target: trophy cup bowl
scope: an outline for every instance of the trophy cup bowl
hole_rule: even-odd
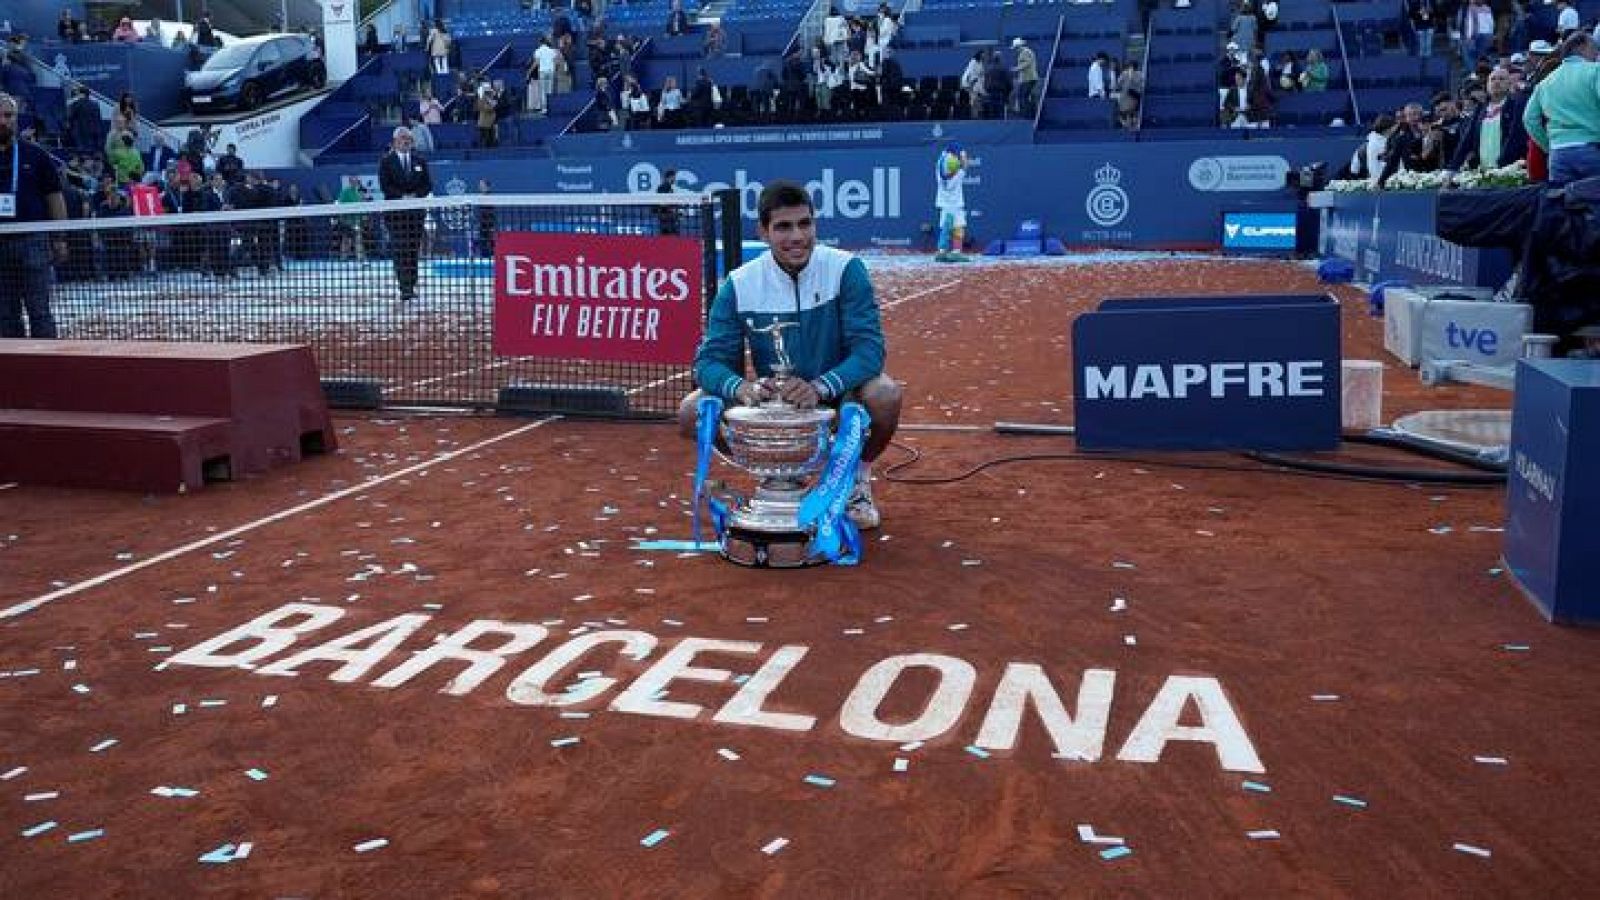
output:
[[[754,494],[737,502],[730,511],[724,556],[739,564],[762,567],[794,567],[808,565],[806,550],[811,534],[798,523],[798,509],[812,478],[825,466],[836,412],[829,408],[804,409],[781,404],[727,408],[723,415],[721,429],[730,461],[760,479]]]

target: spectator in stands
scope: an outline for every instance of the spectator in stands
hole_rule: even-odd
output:
[[[678,89],[678,79],[668,75],[666,81],[661,84],[661,102],[656,105],[656,121],[661,123],[665,128],[678,128],[683,126],[683,91]]]
[[[1088,85],[1087,98],[1109,98],[1113,87],[1108,70],[1110,64],[1109,55],[1102,51],[1096,54],[1088,70],[1087,79]]]
[[[221,40],[214,30],[208,14],[202,13],[195,27],[195,42],[201,46],[214,49],[221,47]]]
[[[1448,167],[1451,171],[1486,170],[1509,164],[1526,157],[1528,137],[1521,117],[1525,99],[1512,91],[1512,75],[1506,69],[1496,69],[1489,75],[1486,100],[1462,127],[1456,151]]]
[[[785,116],[791,116],[801,109],[805,97],[808,92],[808,82],[809,70],[801,50],[797,48],[785,56],[781,72],[778,111]]]
[[[826,49],[819,46],[812,48],[812,72],[811,77],[814,101],[819,112],[828,112],[832,111],[834,94],[843,84],[843,75],[827,54]]]
[[[130,91],[123,91],[118,100],[118,111],[121,115],[126,128],[130,130],[136,128],[139,115],[138,101]]]
[[[728,35],[722,30],[722,24],[712,21],[711,27],[706,29],[706,40],[700,47],[702,56],[708,59],[715,59],[727,52]]]
[[[1116,99],[1120,124],[1124,129],[1137,130],[1139,126],[1140,107],[1145,84],[1143,75],[1138,64],[1130,60],[1126,62],[1118,76],[1116,87]]]
[[[498,146],[498,119],[499,95],[491,84],[485,83],[479,91],[474,102],[476,116],[477,146],[481,148],[493,148]]]
[[[106,277],[111,280],[123,280],[132,277],[137,270],[139,253],[133,228],[108,228],[100,234]],[[133,212],[125,195],[115,184],[108,180],[102,184],[101,192],[94,208],[94,218],[111,219],[132,217]]]
[[[1461,43],[1463,60],[1469,72],[1476,68],[1480,59],[1489,51],[1495,32],[1495,17],[1485,0],[1470,0],[1469,4],[1463,12],[1463,22],[1461,30]]]
[[[1263,67],[1264,60],[1259,50],[1251,52],[1251,59],[1246,71],[1246,84],[1247,102],[1245,113],[1248,129],[1270,128],[1273,114],[1273,99],[1268,72]]]
[[[50,302],[52,252],[64,262],[66,242],[35,232],[0,235],[0,338],[54,338],[58,336]],[[15,98],[0,93],[0,179],[11,200],[10,221],[31,222],[66,219],[68,215],[60,175],[54,160],[39,146],[23,139],[17,128],[19,107]]]
[[[141,38],[131,19],[125,16],[120,19],[112,34],[112,40],[116,42],[135,43],[139,42]]]
[[[369,21],[363,31],[363,37],[360,51],[367,56],[374,56],[383,50],[375,23]]]
[[[57,24],[58,38],[65,43],[80,43],[83,37],[81,23],[75,18],[71,10],[63,7]]]
[[[691,91],[688,103],[689,121],[693,127],[707,127],[710,123],[716,103],[717,88],[708,71],[701,66]]]
[[[1416,52],[1419,57],[1431,57],[1435,32],[1439,18],[1435,0],[1406,0],[1406,15],[1416,39]]]
[[[1330,76],[1329,67],[1319,49],[1313,48],[1307,52],[1304,69],[1300,74],[1299,78],[1301,88],[1307,92],[1321,92],[1326,90]]]
[[[607,130],[620,125],[620,117],[617,110],[617,103],[611,89],[609,79],[601,75],[596,82],[593,101],[595,125],[599,130]]]
[[[878,74],[864,58],[859,51],[851,51],[847,76],[851,108],[859,112],[870,110],[878,105]]]
[[[913,88],[907,85],[903,68],[898,58],[891,56],[882,58],[879,68],[879,102],[899,108],[903,108],[915,92]]]
[[[430,125],[442,124],[444,115],[444,106],[435,96],[431,86],[423,85],[418,103],[418,117],[424,123]]]
[[[1558,39],[1563,40],[1579,29],[1581,25],[1579,13],[1570,0],[1557,0],[1556,4],[1557,14],[1556,28]]]
[[[983,87],[984,103],[983,117],[999,119],[1004,117],[1006,105],[1012,93],[1013,84],[1010,70],[1006,67],[997,50],[988,50],[985,54]]]
[[[561,35],[557,40],[556,49],[559,54],[554,82],[554,95],[563,95],[572,92],[574,81],[573,76],[576,66],[576,45],[572,34]]]
[[[475,117],[477,90],[477,74],[458,71],[455,76],[455,94],[446,108],[454,123],[463,124],[471,122]]]
[[[543,114],[547,108],[548,98],[554,94],[556,89],[556,74],[562,59],[561,55],[547,38],[542,37],[530,64],[529,90],[530,94],[529,106],[539,114]],[[536,105],[531,97],[535,89],[536,83],[539,96]]]
[[[116,136],[115,145],[108,154],[117,185],[124,185],[141,180],[145,171],[142,157],[135,145],[135,139],[131,133],[125,131]]]
[[[680,233],[680,207],[669,205],[654,206],[654,211],[657,221],[659,233],[663,235],[675,235]],[[677,170],[672,168],[668,168],[662,171],[661,181],[656,190],[660,194],[670,195],[677,192],[676,184]]]
[[[335,220],[338,258],[342,261],[352,259],[364,261],[364,246],[362,236],[364,215],[359,214],[338,216]],[[367,198],[357,176],[346,176],[335,201],[336,205],[366,202]]]
[[[231,143],[226,146],[225,154],[216,159],[215,170],[230,186],[240,183],[244,178],[244,164],[237,152],[236,145]]]
[[[984,102],[985,51],[979,50],[973,53],[958,80],[959,89],[967,93],[970,108],[976,112],[982,110]]]
[[[887,3],[880,3],[878,9],[878,17],[876,21],[876,27],[878,50],[881,58],[893,57],[895,50],[895,41],[900,29],[899,17],[892,11]]]
[[[1523,116],[1523,122],[1531,138],[1549,156],[1549,184],[1555,187],[1600,174],[1600,65],[1595,64],[1600,52],[1592,35],[1579,29],[1562,42],[1556,54],[1561,63],[1533,89]]]
[[[1257,29],[1258,25],[1252,5],[1248,0],[1243,0],[1232,20],[1229,37],[1232,43],[1236,43],[1243,52],[1248,52],[1257,47],[1258,43]]]
[[[158,18],[152,18],[147,25],[146,31],[143,37],[143,42],[149,43],[159,46],[165,46],[166,38],[162,23]]]
[[[432,72],[436,75],[447,75],[450,71],[449,61],[453,40],[441,19],[435,19],[429,32],[426,44]]]
[[[408,130],[398,127],[393,134],[391,151],[380,161],[378,173],[384,200],[396,200],[429,196],[433,190],[431,175],[427,160],[414,150],[414,139]],[[414,300],[418,284],[418,256],[422,239],[425,212],[421,210],[404,210],[388,213],[386,218],[392,246],[394,274],[402,304]]]
[[[145,171],[152,173],[160,174],[176,164],[177,158],[177,152],[167,145],[164,133],[153,130],[150,149],[145,155]]]
[[[1389,135],[1394,130],[1395,120],[1391,115],[1384,113],[1378,115],[1367,133],[1361,146],[1352,157],[1349,166],[1349,172],[1353,177],[1366,178],[1373,189],[1378,188],[1378,182],[1384,167]]]
[[[206,132],[199,128],[191,128],[185,137],[183,146],[180,151],[180,160],[187,165],[190,171],[203,174],[205,170],[205,160],[208,150]]]
[[[402,115],[401,125],[409,129],[413,136],[414,146],[417,151],[424,154],[432,153],[436,146],[435,141],[428,124],[415,119],[409,115]]]
[[[1222,91],[1221,100],[1221,123],[1225,128],[1248,128],[1248,122],[1244,114],[1248,106],[1248,73],[1245,69],[1233,68],[1229,70],[1234,83]]]
[[[1280,54],[1274,72],[1277,89],[1284,92],[1295,92],[1301,90],[1303,86],[1301,79],[1302,73],[1296,64],[1292,54],[1286,51]]]
[[[185,32],[179,31],[173,38],[172,49],[184,55],[186,71],[197,71],[203,67],[206,58],[205,54],[199,46],[191,41]]]
[[[830,6],[828,13],[823,22],[822,38],[835,65],[845,69],[850,61],[847,55],[850,33],[849,23],[836,7]]]
[[[754,112],[759,117],[769,116],[774,112],[779,86],[778,76],[771,61],[764,59],[756,66],[752,75],[750,93]]]
[[[1422,164],[1421,159],[1424,138],[1423,111],[1420,103],[1410,103],[1403,108],[1400,117],[1395,123],[1387,138],[1382,169],[1378,176],[1378,187],[1384,187],[1392,176],[1398,171],[1419,171]]]
[[[395,53],[404,52],[410,48],[410,40],[409,35],[404,24],[398,23],[394,25],[391,40],[391,48]]]
[[[626,129],[634,130],[647,129],[651,126],[653,118],[649,94],[642,88],[636,77],[629,75],[625,79],[621,99],[621,107],[626,116],[624,120]]]
[[[1036,55],[1022,37],[1013,38],[1012,45],[1016,60],[1013,70],[1015,82],[1015,94],[1012,101],[1012,108],[1019,117],[1032,118],[1035,109],[1038,90],[1039,76]]]
[[[81,150],[87,150],[100,146],[102,142],[100,131],[104,124],[97,102],[92,99],[86,86],[78,85],[73,90],[73,98],[67,109],[67,131],[70,147]]]
[[[666,26],[666,34],[672,36],[679,36],[687,34],[691,28],[687,13],[683,10],[681,0],[672,0],[671,6]]]

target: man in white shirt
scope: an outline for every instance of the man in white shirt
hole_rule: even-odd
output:
[[[547,38],[541,38],[541,43],[534,53],[541,89],[548,105],[548,98],[553,95],[555,79],[561,53],[552,46]]]
[[[849,61],[846,51],[849,34],[848,22],[837,8],[830,8],[828,16],[824,19],[823,32],[823,39],[828,48],[830,57],[836,66],[845,67]]]
[[[1105,98],[1109,96],[1111,88],[1108,70],[1109,59],[1105,52],[1097,53],[1088,71],[1088,98]]]

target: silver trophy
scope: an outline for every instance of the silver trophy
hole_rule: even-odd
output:
[[[729,494],[729,513],[722,553],[731,561],[747,566],[785,568],[814,564],[806,552],[812,533],[798,522],[798,509],[812,482],[826,464],[836,411],[825,407],[801,409],[781,398],[781,386],[795,371],[784,344],[783,330],[797,326],[795,322],[776,322],[761,329],[749,324],[750,332],[769,335],[774,345],[773,381],[777,396],[756,406],[736,406],[725,409],[720,428],[730,461],[760,479],[752,496]]]

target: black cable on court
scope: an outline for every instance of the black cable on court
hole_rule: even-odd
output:
[[[1507,480],[1504,470],[1468,456],[1369,435],[1346,435],[1345,441],[1389,447],[1419,453],[1460,465],[1465,471],[1407,468],[1313,459],[1285,454],[1254,451],[1240,454],[1260,465],[1244,465],[1160,458],[1114,453],[1067,451],[1007,455],[986,460],[954,475],[916,478],[896,474],[920,461],[922,452],[897,440],[890,445],[909,455],[883,470],[882,477],[888,482],[915,485],[941,485],[963,481],[991,468],[1007,465],[1042,462],[1120,462],[1142,466],[1204,471],[1220,471],[1397,485],[1435,485],[1465,488],[1490,488],[1503,486]],[[1045,433],[1060,435],[1071,433],[1059,427]]]

